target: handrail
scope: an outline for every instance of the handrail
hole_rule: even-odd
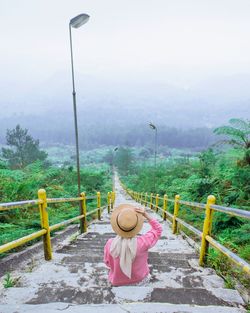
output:
[[[205,209],[206,207],[206,205],[201,203],[195,202],[186,201],[180,200],[179,203],[182,204],[186,205],[187,206],[198,208]],[[173,200],[172,200],[173,202],[175,201]]]
[[[250,211],[228,207],[226,207],[218,205],[211,205],[211,208],[217,211],[227,213],[234,216],[237,216],[245,218],[250,219]]]
[[[245,271],[249,274],[250,274],[249,268],[249,264],[244,260],[231,251],[227,248],[212,238],[212,237],[208,235],[207,234],[206,239],[212,246],[216,248],[221,252],[232,260],[235,264],[239,266]]]
[[[155,209],[156,212],[161,211],[165,221],[167,215],[172,218],[172,227],[173,233],[177,233],[179,224],[190,230],[192,232],[199,238],[201,239],[200,255],[199,264],[203,266],[206,262],[206,256],[207,258],[209,244],[222,253],[241,268],[245,272],[250,276],[250,264],[238,256],[227,248],[211,237],[212,221],[213,211],[223,212],[224,213],[243,218],[250,219],[250,211],[235,208],[220,206],[222,205],[215,205],[215,197],[211,195],[207,197],[207,204],[202,203],[186,201],[180,200],[180,196],[176,194],[175,199],[169,199],[166,194],[162,198],[157,194],[155,195],[151,193],[150,202],[146,201],[144,203],[145,207],[147,204],[151,209]],[[205,217],[202,231],[189,224],[178,217],[180,205],[184,205],[196,208],[205,209]],[[126,188],[127,187],[123,185],[123,186],[130,196],[135,199],[135,201],[143,203],[138,197],[138,193],[142,199],[144,193],[139,193]],[[167,206],[168,202],[174,203],[174,215],[167,211]],[[158,204],[159,199],[163,201],[163,209]]]
[[[36,232],[35,232],[31,234],[10,242],[0,246],[0,253],[2,253],[17,247],[25,243],[42,236],[46,234],[46,230],[44,229],[41,230]]]
[[[39,204],[43,203],[42,202],[42,200],[38,200],[28,200],[18,201],[14,202],[0,203],[0,211],[4,211],[8,210],[15,209],[23,207],[27,207]],[[47,203],[52,203],[71,202],[81,201],[84,199],[81,197],[77,197],[73,198],[47,198]],[[87,195],[86,200],[95,199],[96,199],[96,196],[88,196]]]
[[[47,198],[47,203],[55,203],[70,202],[74,202],[83,200],[83,198],[81,197],[77,197],[75,198]]]
[[[25,201],[20,201],[4,203],[0,203],[0,211],[4,211],[14,209],[23,207],[27,207],[41,203],[40,200],[27,200]]]
[[[4,211],[37,205],[39,206],[40,215],[41,223],[41,230],[32,233],[28,235],[23,237],[0,246],[0,254],[10,250],[22,245],[39,237],[43,236],[44,254],[46,260],[50,260],[52,257],[51,241],[50,236],[50,232],[67,225],[73,222],[78,220],[83,223],[83,227],[81,232],[87,232],[87,216],[91,215],[97,212],[98,214],[98,219],[100,219],[102,210],[107,206],[108,207],[108,211],[110,214],[110,209],[114,209],[113,208],[115,197],[115,192],[108,192],[107,199],[107,205],[101,207],[101,193],[97,192],[96,196],[87,196],[82,192],[80,197],[62,198],[47,198],[45,189],[40,189],[38,192],[38,199],[4,203],[0,203],[0,211]],[[76,202],[80,200],[81,213],[77,216],[53,225],[49,225],[49,218],[47,208],[47,204],[50,203],[50,204],[72,202]],[[96,204],[97,208],[87,212],[86,200],[90,200],[91,199],[96,199]]]

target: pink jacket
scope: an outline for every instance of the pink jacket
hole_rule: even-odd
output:
[[[118,286],[138,283],[144,279],[148,275],[149,271],[148,262],[147,263],[148,255],[148,249],[154,246],[160,237],[162,232],[162,227],[160,223],[155,219],[151,219],[149,222],[151,226],[151,230],[145,234],[137,237],[137,253],[132,265],[132,274],[130,279],[121,271],[119,263],[120,263],[119,257],[113,258],[110,253],[110,249],[112,238],[108,240],[104,248],[104,262],[110,268],[109,275],[109,280],[113,286]]]

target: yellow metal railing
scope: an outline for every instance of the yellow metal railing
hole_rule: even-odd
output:
[[[107,197],[107,205],[105,206],[101,206],[101,193],[97,192],[96,196],[86,196],[85,193],[81,193],[80,197],[70,198],[47,198],[45,189],[40,189],[38,192],[38,200],[30,200],[6,203],[0,203],[0,211],[7,211],[20,208],[27,207],[31,207],[38,204],[40,214],[41,226],[41,230],[34,232],[31,234],[10,242],[0,246],[0,253],[3,253],[26,243],[35,239],[43,236],[44,255],[46,260],[52,260],[52,254],[50,232],[67,225],[75,221],[79,220],[83,227],[79,227],[81,232],[87,232],[87,216],[91,215],[97,212],[98,219],[101,220],[101,214],[103,209],[107,206],[109,214],[113,208],[115,199],[115,192],[108,192]],[[80,214],[75,217],[61,222],[53,225],[49,225],[49,216],[47,208],[48,203],[52,204],[59,203],[65,203],[68,202],[80,202]],[[95,209],[87,212],[86,200],[90,199],[96,199],[97,204]]]
[[[250,275],[250,264],[211,237],[213,211],[217,211],[243,218],[250,219],[250,211],[216,205],[215,204],[216,198],[212,195],[208,196],[206,204],[194,202],[184,201],[180,200],[180,195],[176,195],[174,199],[169,199],[166,194],[162,198],[157,194],[155,195],[151,193],[149,197],[147,193],[141,193],[130,190],[123,185],[124,189],[128,192],[130,196],[138,202],[155,210],[156,212],[161,211],[163,219],[166,220],[167,216],[172,220],[172,229],[173,233],[177,233],[179,224],[183,226],[193,233],[201,239],[199,262],[200,265],[204,266],[208,250],[209,244],[214,248],[218,250],[222,253],[249,275]],[[178,215],[182,205],[184,205],[195,208],[199,208],[205,210],[205,218],[203,224],[203,231],[201,231],[179,218]],[[174,212],[173,214],[168,211],[168,204],[169,202],[174,204]],[[159,207],[159,200],[163,200],[163,207]]]

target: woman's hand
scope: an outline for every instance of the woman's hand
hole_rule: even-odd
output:
[[[136,207],[135,210],[136,212],[142,214],[146,219],[150,220],[151,218],[147,212],[146,212],[144,208],[142,208]]]
[[[145,215],[145,209],[144,208],[136,207],[135,210],[136,212],[141,213],[144,217]]]

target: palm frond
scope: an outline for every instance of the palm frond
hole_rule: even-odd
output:
[[[237,129],[231,126],[222,126],[215,129],[214,128],[214,133],[216,133],[218,135],[223,135],[233,137],[239,140],[240,138],[243,142],[246,136],[244,132],[244,131]]]
[[[246,120],[235,118],[233,118],[229,120],[229,123],[234,127],[242,131],[246,134],[250,134],[250,121],[248,120],[244,121]]]

